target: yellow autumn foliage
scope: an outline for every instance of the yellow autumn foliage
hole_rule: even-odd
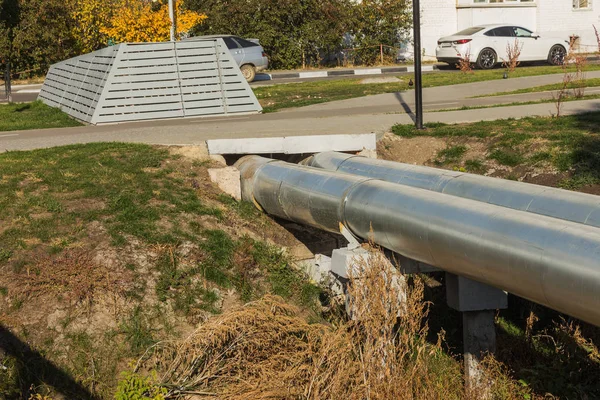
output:
[[[78,42],[78,47],[82,53],[87,53],[98,49],[107,45],[108,37],[101,31],[109,25],[114,10],[114,0],[70,0],[71,16],[74,22],[72,30],[73,36]]]
[[[116,10],[112,15],[107,25],[100,28],[99,32],[117,43],[122,42],[153,42],[168,41],[170,38],[170,22],[168,4],[160,4],[158,10],[154,10],[151,2],[140,0],[115,0],[114,9]],[[181,0],[176,1],[177,23],[177,34],[180,35],[188,31],[196,25],[202,22],[206,17],[206,15],[184,9],[183,5]]]

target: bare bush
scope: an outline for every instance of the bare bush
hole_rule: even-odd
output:
[[[456,65],[456,68],[460,70],[461,72],[465,74],[469,73],[473,73],[473,65],[470,60],[471,57],[470,48],[462,56],[459,60]]]
[[[586,55],[575,52],[575,37],[571,37],[569,48],[562,65],[563,77],[560,87],[552,96],[556,107],[556,117],[562,116],[562,107],[565,101],[572,92],[574,97],[578,99],[584,97],[586,84],[586,73],[587,59]]]
[[[507,58],[504,60],[502,65],[506,68],[509,73],[512,73],[520,63],[519,59],[522,51],[523,45],[518,39],[515,39],[514,43],[507,43],[506,50]]]
[[[597,42],[598,53],[599,52],[600,54],[600,34],[594,24],[593,26]]]

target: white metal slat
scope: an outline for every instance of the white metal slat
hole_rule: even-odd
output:
[[[176,102],[181,103],[181,97],[179,93],[175,93],[177,94],[162,96],[154,96],[152,97],[148,96],[144,97],[126,98],[109,99],[105,99],[103,103],[103,107],[113,106],[134,105],[156,104],[161,103],[172,103]]]
[[[113,82],[120,83],[150,82],[161,82],[173,80],[173,81],[177,81],[178,77],[176,72],[171,72],[167,73],[160,73],[149,75],[122,75],[113,77]]]
[[[226,112],[222,104],[217,106],[212,107],[194,108],[186,109],[186,116],[191,117],[211,116],[218,115],[222,115]]]
[[[180,93],[179,87],[173,87],[169,88],[161,88],[126,90],[111,91],[107,93],[106,100],[112,100],[120,98],[142,97],[155,96],[161,96],[176,95]]]
[[[178,118],[183,117],[183,113],[180,111],[163,111],[161,112],[154,112],[149,115],[145,113],[129,114],[106,114],[98,116],[97,123],[112,123],[132,121],[146,120],[150,119],[173,118]]]
[[[134,104],[122,104],[118,106],[110,106],[102,105],[100,114],[111,114],[134,113],[145,113],[153,111],[172,111],[181,110],[181,101],[165,102],[161,102],[157,101],[156,104],[142,104],[138,105]]]

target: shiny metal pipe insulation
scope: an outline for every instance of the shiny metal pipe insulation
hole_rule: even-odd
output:
[[[236,165],[241,172],[242,198],[253,202],[269,214],[329,231],[339,232],[340,222],[357,237],[364,239],[372,238],[379,245],[408,257],[501,289],[600,326],[600,229],[577,223],[393,183],[272,160],[256,156],[248,156],[239,160]]]
[[[427,167],[374,159],[335,152],[327,152],[315,155],[304,161],[305,165],[377,179],[478,201],[536,214],[554,217],[600,228],[600,197],[593,195],[513,181]]]

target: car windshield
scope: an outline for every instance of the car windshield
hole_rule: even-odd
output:
[[[456,33],[452,36],[470,36],[474,34],[483,30],[485,28],[481,27],[471,27]]]

